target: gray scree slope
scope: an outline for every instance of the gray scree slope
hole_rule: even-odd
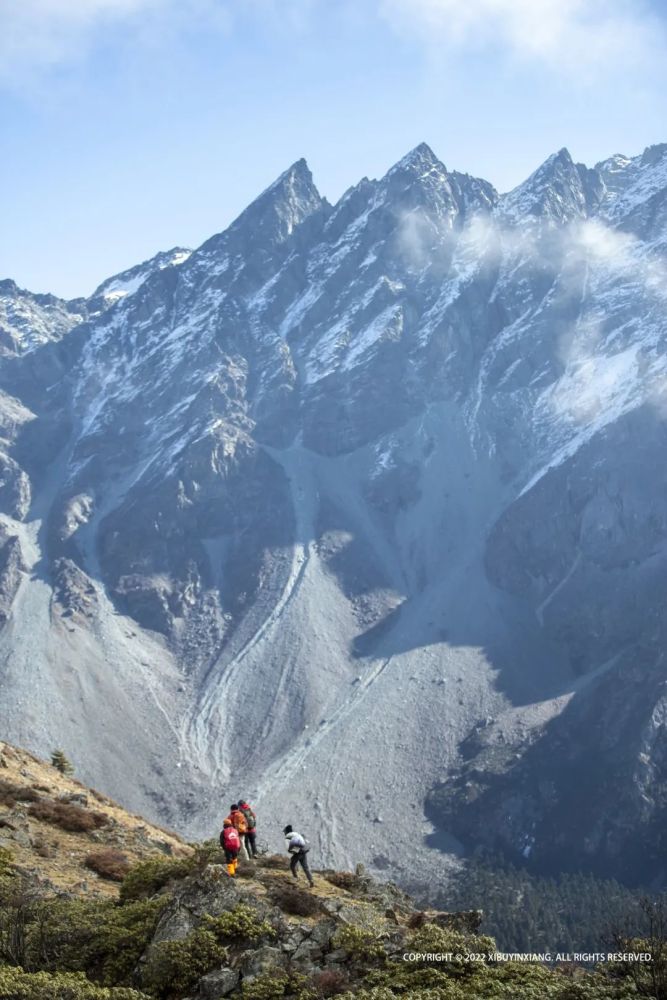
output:
[[[285,820],[308,827],[323,863],[365,863],[408,880],[415,877],[396,824],[408,813],[414,817],[417,861],[426,878],[443,871],[460,848],[484,843],[546,871],[581,866],[637,881],[661,871],[667,778],[666,716],[667,445],[667,145],[585,168],[561,149],[516,190],[502,197],[485,181],[449,170],[422,144],[377,181],[364,179],[332,207],[318,194],[305,161],[295,163],[228,228],[193,252],[176,248],[105,282],[89,299],[65,302],[0,283],[0,725],[4,737],[44,753],[61,744],[77,763],[79,774],[136,808],[197,834],[210,833],[237,792],[256,798],[271,840]]]

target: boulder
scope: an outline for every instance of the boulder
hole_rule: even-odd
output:
[[[204,1000],[219,1000],[219,998],[226,996],[236,988],[240,980],[240,975],[239,971],[228,968],[224,968],[210,973],[202,977],[199,983],[199,996]]]
[[[277,970],[285,969],[288,964],[288,957],[280,948],[266,945],[244,953],[240,960],[240,967],[245,981]]]

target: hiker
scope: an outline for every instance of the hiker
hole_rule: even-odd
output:
[[[297,865],[301,865],[311,888],[315,885],[308,865],[307,854],[310,848],[308,843],[304,837],[293,829],[292,825],[287,825],[284,829],[283,833],[287,841],[287,850],[292,856],[290,864],[291,871],[294,878],[298,880],[297,869]]]
[[[256,846],[256,828],[257,822],[255,812],[245,799],[241,798],[239,801],[239,808],[245,817],[247,826],[247,831],[244,838],[246,851],[249,857],[257,858],[258,854]]]
[[[239,808],[238,803],[233,803],[230,809],[230,812],[228,817],[232,825],[237,831],[245,854],[249,859],[250,855],[244,842],[248,829],[247,821],[244,814]]]
[[[230,877],[235,877],[238,864],[238,856],[241,845],[240,835],[228,817],[223,822],[223,829],[220,835],[220,843],[224,851],[227,865],[227,872]]]

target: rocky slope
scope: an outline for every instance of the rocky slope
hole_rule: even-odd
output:
[[[480,841],[547,872],[566,863],[636,881],[667,876],[660,866],[665,786],[663,644],[667,519],[662,468],[665,401],[667,146],[585,168],[561,149],[514,191],[502,197],[485,181],[449,170],[422,144],[378,180],[364,179],[332,207],[319,195],[304,160],[293,165],[226,230],[193,252],[173,250],[104,283],[65,328],[75,306],[24,295],[34,319],[14,323],[0,371],[0,535],[0,723],[8,737],[44,752],[61,743],[86,778],[135,807],[202,834],[217,822],[221,799],[252,794],[276,828],[291,819],[307,827],[325,863],[362,861],[405,880],[415,875],[395,832],[406,811],[415,819],[417,868],[425,880],[442,873],[445,861]],[[628,862],[636,841],[658,849]],[[0,291],[8,315],[16,289]]]
[[[13,838],[10,851],[0,847],[0,995],[7,1000],[217,1000],[228,996],[256,1000],[320,1000],[338,995],[343,1000],[391,1000],[399,996],[407,1000],[472,1000],[481,996],[502,1000],[530,1000],[537,996],[560,1000],[625,1000],[638,996],[653,997],[651,968],[618,961],[592,972],[559,958],[515,962],[498,951],[494,940],[479,933],[482,911],[449,912],[420,908],[395,885],[372,880],[359,865],[355,872],[315,869],[313,888],[291,878],[287,855],[264,854],[254,861],[241,861],[235,878],[229,878],[221,851],[212,841],[187,850],[172,836],[157,842],[163,853],[151,853],[151,824],[144,824],[141,842],[137,822],[91,789],[77,783],[75,794],[60,795],[57,802],[91,816],[84,798],[103,808],[113,831],[134,839],[135,863],[124,873],[119,895],[104,895],[95,884],[73,878],[77,852],[64,840],[52,856],[37,847],[37,866],[30,861],[21,838]],[[73,783],[56,779],[38,759],[2,744],[2,758],[20,803],[33,791],[60,793]],[[653,947],[651,940],[618,942],[624,951],[645,952]],[[50,782],[48,789],[33,779]]]
[[[9,852],[16,871],[41,891],[73,892],[114,897],[118,895],[120,875],[137,862],[159,857],[189,858],[193,851],[180,837],[129,813],[106,796],[59,772],[56,768],[27,752],[0,741],[0,849]]]

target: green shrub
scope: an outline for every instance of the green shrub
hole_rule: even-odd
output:
[[[399,962],[388,962],[383,968],[370,971],[364,978],[364,987],[368,989],[377,988],[390,989],[396,993],[402,995],[407,992],[424,991],[445,986],[458,998],[460,992],[457,979],[447,974],[447,970],[440,964],[419,965],[415,963]]]
[[[356,925],[344,925],[335,934],[333,940],[334,947],[344,949],[350,957],[357,961],[385,958],[385,951],[382,941],[377,934]]]
[[[22,967],[28,972],[46,971],[81,972],[102,985],[129,985],[134,968],[152,937],[165,900],[140,901],[121,906],[111,901],[37,897],[21,884],[0,895],[0,959]]]
[[[69,973],[50,974],[45,972],[27,973],[18,967],[0,966],[0,997],[4,1000],[151,1000],[146,994],[124,988],[103,988],[90,983],[83,974]]]
[[[67,776],[73,774],[74,768],[62,749],[55,749],[51,755],[51,764],[62,774]]]
[[[8,848],[0,847],[0,878],[12,874],[13,866],[13,854]]]
[[[258,912],[250,905],[239,903],[232,909],[216,917],[206,916],[202,924],[220,940],[239,940],[252,942],[264,937],[271,938],[276,937],[276,931],[268,921],[260,919]]]
[[[142,976],[142,985],[160,1000],[184,995],[196,984],[200,977],[223,963],[227,956],[226,950],[211,931],[202,927],[193,932],[184,939],[159,942],[152,950]]]
[[[139,901],[121,906],[114,904],[106,910],[105,919],[101,922],[97,932],[89,941],[88,947],[83,951],[83,964],[79,966],[91,977],[106,985],[126,985],[130,983],[136,966],[152,938],[166,901],[162,899]]]
[[[251,942],[275,936],[275,929],[266,921],[260,919],[256,910],[245,904],[240,904],[215,918],[207,914],[199,927],[184,939],[160,942],[152,949],[143,977],[143,986],[153,994],[162,999],[188,992],[196,983],[200,977],[220,965],[228,957],[224,942]]]
[[[452,954],[450,961],[437,963],[440,967],[450,975],[463,975],[470,976],[483,970],[483,963],[465,961],[464,957],[456,958],[457,954],[461,956],[471,953],[478,955],[485,955],[496,950],[495,941],[490,937],[465,934],[457,930],[430,923],[426,923],[411,936],[406,949],[409,953]],[[422,964],[429,964],[426,959],[421,963],[412,963],[418,966]]]
[[[124,878],[121,886],[120,897],[122,902],[151,898],[171,880],[185,878],[195,870],[196,864],[194,857],[180,859],[163,857],[156,857],[133,866]]]
[[[275,974],[268,973],[254,978],[242,984],[242,995],[245,1000],[282,1000],[286,998],[293,1000],[317,1000],[317,994],[313,988],[308,986],[306,978],[302,974],[280,972]]]
[[[394,962],[365,976],[362,989],[353,995],[359,1000],[392,1000],[395,996],[403,1000],[630,1000],[638,997],[634,985],[627,980],[615,982],[606,976],[577,970],[576,979],[542,965],[507,962],[496,966],[472,963],[468,967],[468,975],[461,976],[460,968],[446,963],[419,965],[400,962]],[[341,996],[338,1000],[351,1000],[352,993]]]
[[[369,989],[362,989],[358,991],[344,993],[340,995],[339,1000],[394,1000],[398,995],[388,988],[382,987],[376,987]]]

